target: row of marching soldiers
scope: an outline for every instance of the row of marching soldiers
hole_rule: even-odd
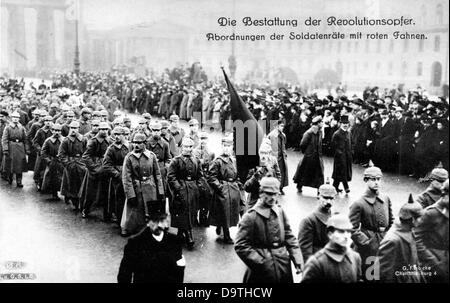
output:
[[[90,217],[98,206],[103,207],[103,219],[107,222],[115,222],[120,225],[121,235],[125,236],[139,232],[146,224],[151,214],[169,212],[171,216],[171,224],[186,241],[189,248],[194,246],[192,227],[198,225],[209,226],[209,224],[217,226],[216,232],[225,243],[233,244],[228,228],[237,225],[243,204],[242,185],[238,180],[235,161],[232,157],[233,141],[229,136],[222,139],[222,153],[216,157],[207,148],[208,134],[199,130],[199,122],[195,119],[189,120],[189,132],[180,126],[178,115],[172,115],[169,120],[155,121],[147,112],[141,116],[136,127],[132,129],[130,119],[114,112],[115,119],[111,122],[99,112],[93,112],[88,108],[81,109],[80,118],[65,108],[59,117],[51,117],[46,110],[39,109],[33,112],[35,118],[27,125],[22,125],[20,110],[0,113],[2,144],[2,177],[12,185],[15,176],[17,187],[22,187],[22,173],[27,171],[33,160],[34,180],[37,190],[43,194],[52,194],[50,200],[59,200],[59,194],[63,196],[66,203],[84,218]]]

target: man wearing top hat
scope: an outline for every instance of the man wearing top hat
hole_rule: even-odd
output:
[[[363,195],[352,203],[350,207],[349,217],[355,231],[352,236],[357,251],[361,256],[363,264],[362,267],[366,279],[370,280],[367,275],[366,270],[372,264],[368,258],[376,256],[381,241],[384,237],[387,231],[392,226],[393,220],[392,208],[390,198],[384,194],[380,192],[380,185],[383,174],[378,167],[372,166],[365,170],[363,179],[367,186]]]
[[[419,203],[413,200],[411,193],[408,202],[401,206],[398,216],[398,220],[395,221],[392,227],[386,234],[380,244],[378,255],[380,267],[380,281],[386,283],[421,283],[425,282],[420,271],[416,268],[420,266],[417,251],[417,247],[415,238],[413,234],[413,228],[417,226],[423,213],[423,209]]]
[[[293,262],[298,275],[302,270],[304,263],[298,242],[291,229],[285,212],[277,202],[278,198],[280,183],[275,177],[262,177],[260,184],[260,198],[256,204],[246,212],[239,223],[238,230],[235,240],[235,251],[242,261],[248,266],[244,276],[244,283],[292,283],[293,279],[291,267],[291,261]]]
[[[334,214],[327,220],[326,225],[327,236],[329,240],[325,247],[317,252],[306,262],[304,272],[301,283],[355,283],[360,281],[361,277],[361,256],[351,249],[351,235],[353,231],[353,227],[347,216],[340,214]]]
[[[309,215],[300,221],[298,239],[303,258],[306,261],[314,254],[321,249],[324,248],[328,241],[327,226],[327,221],[331,215],[331,209],[335,201],[337,193],[335,187],[327,183],[319,186],[318,207]]]
[[[14,111],[11,115],[11,123],[4,129],[1,142],[2,144],[2,150],[5,163],[5,172],[7,176],[9,184],[12,184],[14,174],[16,178],[17,187],[23,187],[22,180],[22,174],[27,171],[27,167],[26,156],[29,152],[29,147],[26,135],[26,131],[24,126],[20,124],[20,114]]]
[[[304,134],[300,144],[300,148],[304,154],[304,158],[300,161],[293,179],[297,186],[298,192],[302,192],[303,186],[317,188],[324,183],[324,169],[322,155],[322,132],[323,122],[321,116],[315,116],[312,121],[312,125],[308,131]]]
[[[352,150],[351,135],[349,131],[349,121],[347,116],[341,116],[340,123],[340,128],[333,135],[331,141],[332,147],[334,154],[333,171],[332,176],[333,180],[333,185],[338,193],[343,191],[339,187],[340,183],[342,183],[346,193],[350,192],[348,183],[352,178]]]

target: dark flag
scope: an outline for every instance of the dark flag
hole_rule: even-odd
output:
[[[222,68],[230,96],[230,101],[231,117],[233,125],[234,152],[235,152],[238,175],[241,181],[245,182],[249,170],[259,165],[259,155],[258,153],[264,134],[263,130],[260,125],[236,91],[229,79],[223,68]]]

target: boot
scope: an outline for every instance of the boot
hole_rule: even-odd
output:
[[[23,187],[22,180],[22,174],[16,174],[16,180],[17,186],[18,188],[22,188]]]
[[[8,181],[9,185],[12,185],[13,181],[13,176],[11,173],[8,177]]]
[[[187,246],[190,249],[192,249],[195,243],[193,237],[192,230],[190,229],[187,231],[185,231],[185,234]]]
[[[57,201],[61,200],[59,197],[57,192],[53,192],[55,193],[52,193],[52,197],[53,201]]]
[[[234,242],[230,236],[229,229],[227,227],[223,227],[224,233],[224,243],[227,244],[234,244]]]

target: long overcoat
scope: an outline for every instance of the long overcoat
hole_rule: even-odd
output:
[[[352,177],[352,165],[351,134],[340,129],[334,133],[331,140],[334,153],[334,157],[332,178],[336,181],[351,181]]]
[[[45,166],[42,183],[41,192],[44,193],[55,193],[61,188],[61,184],[64,167],[60,160],[58,157],[58,153],[59,147],[61,143],[62,138],[56,138],[52,136],[52,137],[47,138],[42,146],[40,158],[42,162]]]
[[[29,149],[28,141],[27,140],[25,127],[20,124],[15,124],[11,123],[10,125],[6,126],[3,132],[2,139],[2,146],[3,152],[8,151],[9,155],[7,157],[3,157],[4,165],[4,171],[7,173],[21,174],[24,172],[28,171],[26,159],[26,154]]]

